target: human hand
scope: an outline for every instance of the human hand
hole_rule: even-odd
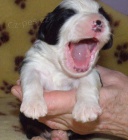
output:
[[[85,130],[84,132],[81,132],[82,129],[79,129],[80,127],[82,128],[83,124],[81,123],[76,122],[72,117],[72,110],[75,104],[75,91],[71,90],[73,91],[65,91],[67,92],[59,91],[54,91],[46,93],[44,93],[44,97],[46,101],[48,108],[48,115],[45,117],[39,119],[40,122],[44,123],[53,129],[68,130],[72,130],[80,134],[85,134]],[[22,94],[21,87],[18,80],[16,87],[15,85],[12,89],[12,94],[17,97],[21,102],[22,100]],[[89,128],[93,126],[91,125],[85,128],[87,128],[87,135],[89,132]],[[76,126],[78,127],[74,127],[74,125]],[[81,124],[82,126],[80,126]],[[73,126],[73,130],[72,128]],[[71,123],[73,124],[70,124]]]
[[[87,134],[97,132],[104,133],[115,134],[119,136],[127,137],[128,133],[125,132],[125,127],[122,123],[126,123],[128,109],[126,108],[127,104],[128,96],[127,90],[128,92],[128,77],[116,71],[111,70],[98,66],[97,69],[99,71],[103,85],[100,92],[100,104],[102,108],[103,112],[96,121],[92,122],[84,123],[77,122],[72,118],[72,114],[71,113],[76,100],[75,97],[75,91],[61,92],[63,91],[55,91],[44,94],[46,102],[48,106],[48,114],[45,118],[40,118],[39,121],[44,123],[50,127],[54,129],[68,130],[69,129],[77,133],[82,134]],[[22,98],[22,94],[21,90],[20,85],[18,86],[14,86],[12,89],[12,93],[21,100]],[[121,128],[123,127],[124,129],[123,131],[118,128],[122,127]],[[116,127],[119,125],[121,127]]]
[[[42,122],[44,122],[50,127],[54,129],[69,129],[77,133],[81,134],[85,134],[96,133],[96,132],[101,133],[115,134],[116,136],[127,137],[128,137],[128,131],[126,125],[126,120],[128,120],[127,116],[128,114],[127,102],[128,100],[128,77],[125,75],[119,72],[105,68],[98,66],[97,65],[97,69],[101,77],[101,79],[103,86],[100,91],[100,103],[103,112],[96,121],[85,123],[76,122],[72,117],[72,108],[70,108],[70,103],[69,106],[69,111],[67,112],[63,112],[63,114],[62,115],[58,115],[59,111],[57,106],[53,109],[58,110],[58,114],[53,114],[58,116],[56,116],[48,117],[46,121],[42,119]],[[64,109],[64,105],[61,109],[62,110]],[[75,91],[73,95],[74,97],[75,95]],[[64,102],[63,99],[62,102]]]

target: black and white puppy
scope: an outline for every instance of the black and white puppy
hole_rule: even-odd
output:
[[[38,37],[37,41],[33,44],[32,48],[28,51],[24,60],[24,63],[21,69],[21,75],[20,79],[23,92],[23,99],[20,110],[26,116],[33,119],[37,119],[46,115],[47,113],[47,107],[42,93],[46,90],[48,91],[57,90],[66,90],[77,89],[76,97],[77,101],[74,107],[72,114],[73,118],[77,121],[86,122],[90,121],[94,121],[100,115],[102,111],[98,102],[99,98],[99,91],[101,87],[101,84],[99,76],[95,68],[94,68],[98,58],[99,51],[102,49],[106,49],[112,47],[112,42],[111,31],[109,23],[109,17],[96,1],[92,0],[63,0],[58,7],[46,16],[41,25],[38,33]]]

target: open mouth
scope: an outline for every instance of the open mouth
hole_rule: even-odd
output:
[[[90,63],[91,62],[92,62],[96,51],[98,40],[95,38],[89,38],[87,39],[83,39],[77,42],[69,42],[68,47],[67,59],[67,63],[69,68],[76,72],[84,72],[88,70]]]

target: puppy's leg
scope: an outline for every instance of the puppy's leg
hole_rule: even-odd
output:
[[[96,119],[97,119],[98,115],[100,115],[102,111],[101,110],[100,106],[98,102],[99,98],[99,92],[101,85],[99,76],[94,70],[93,73],[88,75],[88,76],[84,77],[86,78],[81,79],[81,82],[77,91],[77,101],[72,113],[73,113],[73,117],[78,121],[84,122],[93,121]]]
[[[45,116],[47,112],[47,107],[43,97],[43,87],[41,83],[41,77],[39,72],[33,69],[30,69],[26,68],[25,70],[24,68],[21,74],[21,82],[23,93],[23,100],[21,106],[20,111],[25,114],[25,116],[35,119],[37,119],[42,116]]]
[[[69,140],[68,135],[66,131],[58,130],[53,130],[51,136],[51,140]]]

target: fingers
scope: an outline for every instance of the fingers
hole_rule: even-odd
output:
[[[115,83],[115,78],[118,73],[117,71],[111,70],[107,68],[105,68],[101,66],[97,66],[96,68],[98,71],[100,75],[101,80],[103,84],[103,86],[107,86],[106,87],[114,83]]]
[[[96,68],[98,71],[100,75],[102,83],[103,83],[103,87],[114,86],[112,85],[117,86],[119,86],[123,83],[120,81],[126,81],[127,84],[127,76],[122,73],[118,71],[112,70],[99,66],[96,67]]]
[[[75,91],[71,90],[73,91],[58,91],[46,92],[45,91],[44,96],[48,109],[48,115],[62,114],[67,113],[71,113],[72,110],[75,103]],[[17,86],[13,86],[11,90],[12,94],[17,97],[21,102],[22,100],[22,95],[21,86],[19,85],[15,85]],[[43,97],[43,92],[42,95]]]
[[[22,93],[20,85],[15,85],[17,86],[13,86],[11,90],[11,93],[15,96],[21,101],[22,101]]]
[[[54,115],[58,114],[71,113],[76,100],[75,91],[71,90],[73,91],[55,91],[49,92],[44,94],[44,97],[46,101],[48,108],[48,115]]]
[[[112,70],[109,69],[98,65],[97,64],[96,68],[100,74],[102,78],[103,77],[105,77],[103,76],[111,72]]]
[[[52,129],[65,130],[69,130],[69,129],[65,124],[55,121],[57,122],[53,121],[47,121],[44,123]]]
[[[39,120],[38,121],[45,124],[51,128],[53,129],[68,130],[69,128],[69,123],[72,122],[72,114],[66,114],[62,115],[48,116],[39,118]]]

